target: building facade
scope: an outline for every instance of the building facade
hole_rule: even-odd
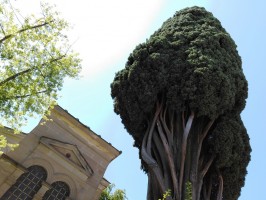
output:
[[[0,158],[0,200],[40,200],[38,199],[53,200],[65,199],[72,200],[98,200],[102,190],[110,184],[103,176],[109,163],[122,153],[92,131],[90,129],[59,106],[55,106],[51,113],[50,120],[46,121],[42,120],[29,134],[24,134],[14,135],[10,129],[4,128],[0,129],[0,134],[5,135],[10,143],[18,143],[19,147],[12,151],[6,148]]]

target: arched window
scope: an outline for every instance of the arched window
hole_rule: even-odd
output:
[[[46,170],[43,167],[34,165],[28,168],[28,171],[22,174],[16,181],[16,183],[11,186],[7,191],[0,199],[1,200],[32,200],[34,196],[42,186],[42,181],[46,180],[47,176]]]
[[[42,199],[45,200],[64,200],[70,195],[70,191],[69,186],[65,183],[61,181],[58,181],[51,184],[52,188],[48,190],[45,194]]]

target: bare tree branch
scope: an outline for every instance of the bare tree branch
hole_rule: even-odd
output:
[[[169,147],[169,145],[163,132],[162,127],[160,121],[161,120],[157,120],[157,125],[159,134],[163,144],[167,157],[168,162],[169,164],[172,180],[174,191],[174,196],[178,197],[179,196],[178,189],[178,180],[176,175],[176,171],[175,167],[172,153]]]
[[[4,100],[17,99],[21,98],[19,99],[26,98],[33,95],[40,94],[47,92],[47,90],[42,90],[44,91],[39,91],[35,93],[31,94],[21,95],[13,96],[6,98],[2,99]]]
[[[216,119],[214,119],[210,121],[204,129],[202,133],[200,135],[199,141],[199,145],[198,147],[196,160],[198,161],[200,157],[201,150],[203,141],[207,135],[215,120]]]
[[[179,194],[181,195],[182,188],[183,182],[184,169],[186,154],[187,141],[188,135],[189,133],[193,122],[194,116],[195,115],[193,111],[192,111],[187,122],[183,132],[182,144],[181,155],[181,162],[180,169],[179,186]],[[183,125],[184,123],[184,111],[182,115],[183,121]],[[182,197],[180,196],[179,198],[181,199]]]
[[[222,200],[223,198],[223,178],[221,174],[219,174],[219,187],[218,191],[217,200]]]
[[[27,27],[25,28],[23,28],[16,32],[12,34],[4,35],[6,36],[1,39],[0,40],[0,44],[4,42],[6,40],[10,38],[14,37],[18,34],[24,32],[28,30],[36,29],[47,25],[53,22],[54,21],[48,21],[50,22],[45,22],[41,24],[36,25]]]
[[[170,138],[173,134],[171,133],[167,125],[165,118],[166,118],[165,115],[167,107],[166,109],[165,107],[164,112],[161,112],[160,115],[160,119],[162,122],[163,127],[166,133],[167,139],[167,141],[170,145],[170,141],[172,144],[172,138]]]
[[[214,160],[215,156],[213,154],[205,166],[202,170],[200,174],[200,178],[203,179],[210,167]]]
[[[27,69],[18,73],[15,74],[9,77],[1,82],[0,81],[0,86],[1,86],[10,81],[17,78],[18,77],[27,73],[33,70],[35,68],[30,68],[28,69]]]
[[[36,67],[37,66],[33,66],[33,67],[17,73],[9,77],[1,82],[0,81],[0,86],[1,86],[10,81],[16,79],[16,78],[25,74],[35,69]],[[60,60],[66,56],[65,54],[63,55],[62,55],[56,58],[51,60],[48,62],[42,64],[42,67],[49,63],[50,64],[54,62],[56,62]]]
[[[20,24],[22,25],[22,22],[20,21],[18,15],[17,17],[17,13],[23,18],[24,18],[19,12],[16,12],[13,6],[10,1],[11,0],[8,0],[8,2],[11,8],[12,9],[15,16]]]
[[[156,124],[156,121],[160,113],[162,106],[159,102],[157,102],[156,107],[156,111],[154,116],[153,121],[151,125],[149,135],[148,133],[147,147],[147,151],[150,155],[151,153],[151,139],[153,130]]]

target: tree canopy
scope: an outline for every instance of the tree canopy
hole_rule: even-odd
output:
[[[60,18],[59,14],[55,11],[53,7],[46,4],[41,4],[41,15],[21,16],[18,10],[15,9],[10,2],[3,0],[0,5],[0,72],[0,112],[1,118],[5,120],[10,125],[20,127],[23,118],[27,115],[31,115],[34,113],[43,114],[50,104],[57,99],[57,91],[61,89],[64,77],[77,77],[80,67],[80,60],[75,53],[72,52],[67,36],[65,35],[69,25],[64,19]]]
[[[182,183],[192,182],[193,200],[199,199],[204,195],[205,200],[214,196],[222,197],[221,190],[225,199],[233,200],[237,198],[244,183],[247,165],[250,159],[250,148],[248,135],[240,117],[241,112],[245,106],[247,95],[247,82],[243,73],[241,59],[238,53],[236,44],[217,19],[211,13],[200,7],[190,7],[177,12],[173,17],[169,19],[145,42],[137,46],[130,55],[124,69],[117,73],[111,86],[111,94],[114,101],[114,110],[120,116],[125,127],[135,140],[135,146],[140,149],[140,156],[144,170],[148,172],[149,177],[162,177],[157,179],[158,185],[152,185],[149,187],[165,189],[163,184],[169,181],[173,199],[180,199],[185,187]],[[171,183],[167,178],[167,169],[172,169],[170,177],[177,176]],[[153,196],[158,196],[154,190],[150,189]],[[160,183],[159,179],[165,179],[165,181]],[[173,182],[181,185],[175,187]]]
[[[205,11],[201,8],[194,7],[182,10],[166,21],[159,30],[154,33],[146,42],[141,44],[136,47],[129,57],[124,69],[117,73],[112,84],[112,96],[114,99],[115,112],[119,114],[129,132],[136,140],[138,146],[145,129],[145,122],[154,109],[155,102],[163,95],[168,106],[176,110],[184,110],[188,107],[196,112],[198,116],[202,115],[214,118],[228,111],[234,110],[240,113],[244,107],[247,96],[247,82],[243,74],[241,66],[241,59],[236,49],[236,45],[230,36],[221,25],[221,23],[210,13]]]
[[[79,56],[71,50],[71,45],[66,34],[69,28],[69,24],[65,20],[60,17],[59,13],[54,10],[54,7],[47,4],[41,4],[41,13],[36,15],[22,16],[18,9],[14,8],[10,0],[3,0],[0,4],[0,115],[1,119],[0,126],[3,122],[12,128],[18,129],[26,122],[26,118],[35,114],[42,115],[48,114],[48,107],[54,104],[57,97],[57,93],[62,87],[64,77],[69,77],[73,78],[77,77],[81,68]],[[1,144],[5,143],[5,139],[1,136]]]
[[[113,192],[113,190],[115,186],[114,184],[110,184],[107,188],[105,188],[101,194],[100,198],[98,199],[101,200],[126,200],[127,198],[124,190],[118,189]]]

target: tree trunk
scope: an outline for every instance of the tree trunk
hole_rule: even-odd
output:
[[[190,199],[194,200],[209,199],[212,187],[212,181],[204,181],[204,178],[211,166],[214,160],[214,156],[205,153],[202,149],[202,145],[210,130],[214,122],[215,121],[203,117],[197,118],[194,112],[188,109],[188,110],[180,112],[176,112],[167,108],[164,102],[157,102],[155,114],[150,122],[143,139],[141,150],[141,157],[148,171],[148,185],[147,200],[155,200],[162,199],[166,191],[170,189],[171,191],[171,196],[166,199],[169,200],[186,200]],[[219,175],[219,193],[217,197],[220,200],[222,197],[223,184],[221,175]],[[186,194],[188,184],[192,187],[192,197],[189,197],[190,194]]]

